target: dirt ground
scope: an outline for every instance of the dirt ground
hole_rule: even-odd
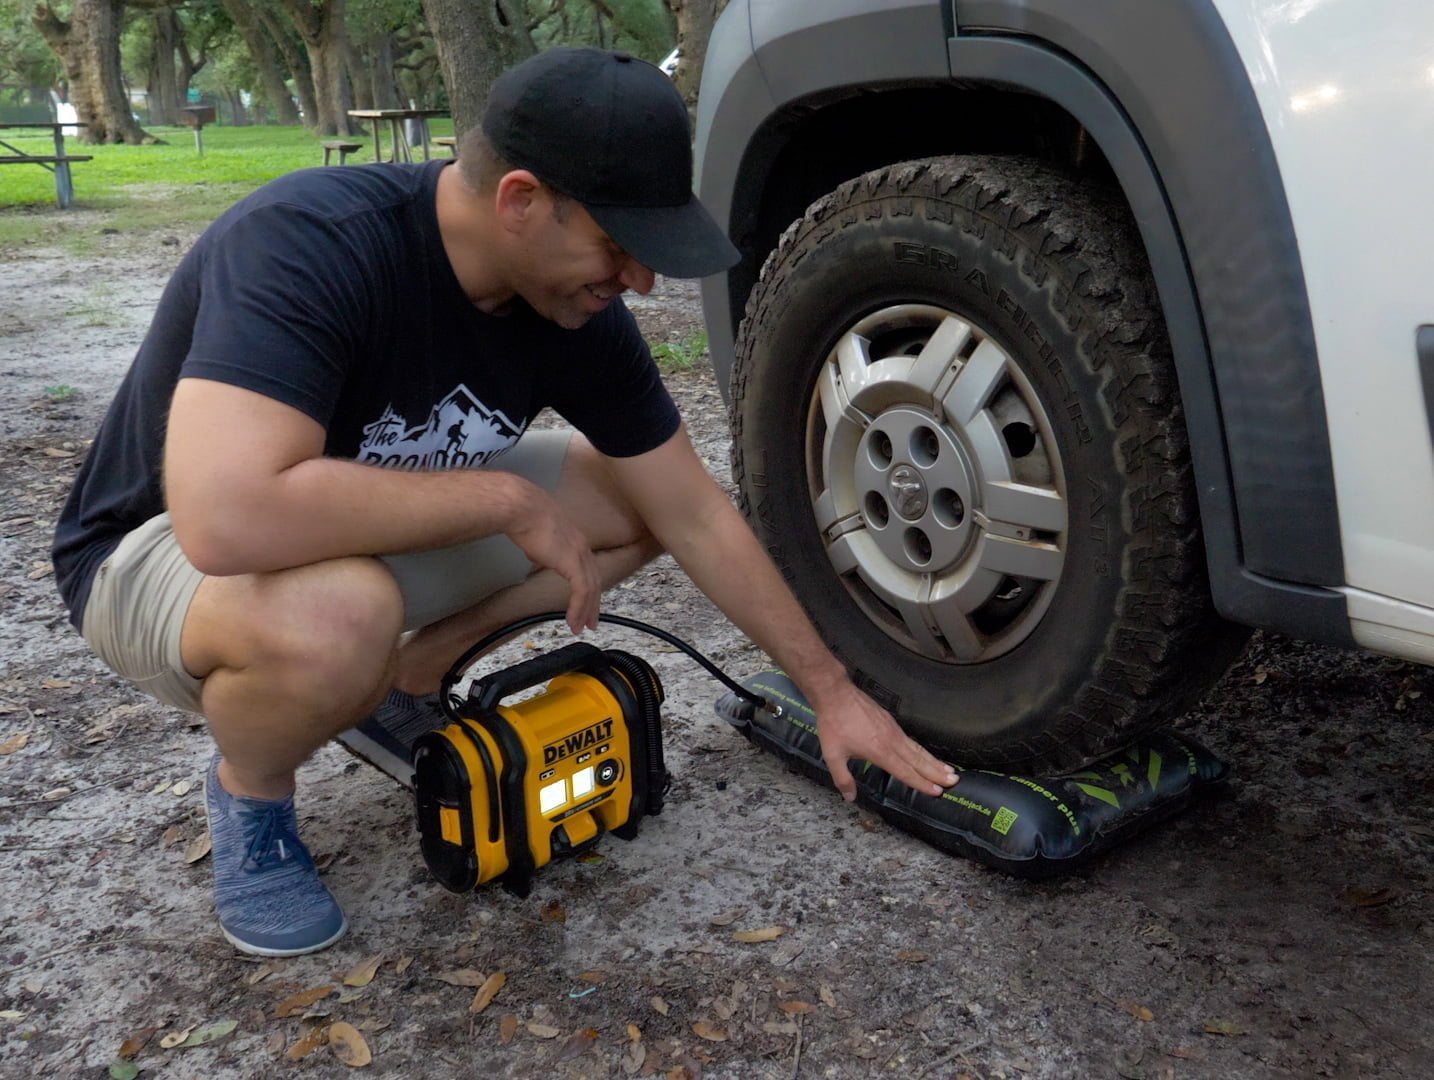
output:
[[[431,882],[418,852],[407,794],[336,747],[323,750],[301,774],[300,811],[306,838],[350,917],[350,933],[326,953],[265,963],[237,955],[219,935],[211,909],[200,781],[211,746],[199,721],[151,702],[105,671],[67,624],[47,567],[51,524],[105,405],[132,356],[168,273],[193,237],[101,235],[96,256],[33,249],[0,264],[0,1041],[0,1076],[315,1077],[348,1075],[343,1024],[352,1025],[379,1074],[412,1076],[1065,1078],[1426,1077],[1434,1074],[1430,947],[1434,942],[1434,674],[1416,666],[1260,636],[1184,726],[1233,765],[1229,790],[1061,881],[1032,885],[936,852],[755,751],[712,715],[718,685],[678,654],[616,629],[596,639],[649,657],[666,685],[667,754],[677,778],[666,808],[631,844],[608,837],[597,858],[549,865],[526,900],[495,890],[454,896]],[[606,609],[660,622],[739,675],[759,669],[763,659],[666,560],[609,596]],[[727,436],[719,392],[706,369],[670,377],[700,450],[717,476],[727,476]],[[665,281],[633,306],[650,340],[679,340],[701,322],[694,288]],[[479,985],[496,972],[507,980],[485,1010],[469,1011]],[[783,927],[770,941],[743,943],[734,932]],[[548,627],[529,636],[540,649],[558,640]]]

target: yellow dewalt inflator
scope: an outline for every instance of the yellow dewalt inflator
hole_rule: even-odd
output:
[[[432,873],[448,889],[462,892],[495,880],[520,896],[527,895],[532,874],[557,856],[584,852],[609,831],[627,840],[636,836],[641,816],[660,813],[669,781],[662,754],[660,708],[664,694],[656,673],[646,662],[626,652],[575,643],[476,680],[461,699],[452,689],[469,660],[498,638],[542,618],[562,617],[550,612],[503,628],[466,652],[446,675],[439,697],[450,724],[421,736],[414,745],[413,776],[421,850]],[[510,705],[501,702],[543,684],[542,692]]]

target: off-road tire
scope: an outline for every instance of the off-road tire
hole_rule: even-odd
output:
[[[1226,668],[1248,634],[1215,614],[1209,593],[1190,456],[1170,347],[1139,236],[1123,204],[1108,192],[1032,159],[966,156],[908,162],[873,171],[820,198],[780,239],[748,301],[732,373],[733,471],[744,513],[830,646],[862,686],[917,737],[961,763],[1024,770],[1066,769],[1094,760],[1184,711]],[[818,372],[841,333],[869,313],[898,302],[936,305],[986,328],[1028,379],[1051,421],[1062,467],[1069,516],[1061,575],[1040,623],[1012,650],[983,662],[953,664],[905,648],[870,620],[835,573],[814,517],[803,434]]]

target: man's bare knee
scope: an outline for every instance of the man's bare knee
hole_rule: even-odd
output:
[[[579,434],[574,434],[569,444],[555,497],[586,535],[593,550],[598,551],[622,547],[651,538],[641,517],[622,493],[604,456]]]
[[[377,559],[353,557],[242,579],[206,579],[196,596],[184,628],[183,651],[192,673],[201,678],[220,668],[261,673],[272,689],[300,700],[323,699],[343,708],[370,697],[389,665],[402,626],[403,599],[391,574]]]

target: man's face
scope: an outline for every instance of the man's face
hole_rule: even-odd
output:
[[[628,288],[642,295],[650,291],[654,282],[654,273],[628,255],[608,237],[581,205],[571,200],[556,198],[544,188],[538,198],[548,204],[535,207],[522,232],[515,270],[515,290],[541,315],[567,329],[578,329]]]

